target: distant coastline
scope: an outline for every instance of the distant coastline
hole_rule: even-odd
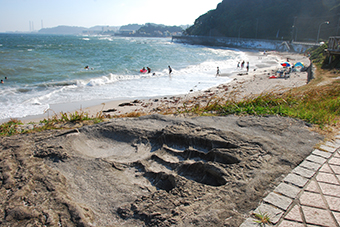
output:
[[[69,26],[61,25],[56,27],[48,28],[44,28],[37,30],[27,32],[19,31],[8,31],[2,33],[15,34],[37,34],[72,35],[107,35],[125,37],[169,37],[177,35],[182,35],[184,30],[189,27],[189,25],[173,26],[168,26],[161,24],[156,24],[148,23],[143,25],[135,24],[131,24],[127,25],[119,26],[98,25],[90,28],[75,26]]]

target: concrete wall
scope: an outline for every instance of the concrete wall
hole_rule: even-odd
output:
[[[219,37],[197,36],[173,36],[172,39],[175,42],[192,44],[196,45],[215,46],[221,46],[235,48],[258,49],[263,51],[266,50],[289,51],[294,52],[303,53],[309,48],[317,44],[311,43],[293,43],[295,42],[289,43],[288,41],[278,40],[272,40],[250,39],[241,38],[223,37]]]

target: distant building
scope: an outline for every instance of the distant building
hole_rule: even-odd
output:
[[[120,35],[132,35],[136,33],[136,31],[134,30],[130,30],[120,29],[119,32]]]

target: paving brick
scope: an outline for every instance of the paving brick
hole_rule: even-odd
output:
[[[337,153],[336,151],[336,155],[335,153],[334,157],[339,158],[340,158],[340,152],[339,149]]]
[[[339,148],[340,146],[340,140],[337,139],[331,142],[336,146],[334,147]]]
[[[300,209],[298,205],[295,205],[287,214],[284,218],[285,219],[297,222],[303,222],[303,220],[301,214]]]
[[[334,172],[332,170],[327,163],[325,163],[320,169],[319,171],[321,172],[332,173]]]
[[[306,206],[302,206],[302,210],[307,224],[311,224],[321,226],[329,226],[331,227],[336,226],[331,215],[329,211],[322,209],[311,207]]]
[[[328,163],[331,164],[340,166],[340,158],[334,157],[330,159]]]
[[[321,164],[312,162],[305,160],[298,166],[302,167],[315,171],[317,171],[321,166]]]
[[[330,167],[336,174],[340,174],[340,166],[334,165],[330,165]]]
[[[283,215],[284,213],[285,212],[271,205],[267,204],[261,203],[259,207],[253,212],[258,213],[263,213],[261,214],[267,213],[269,216],[272,223],[275,224],[278,222]]]
[[[285,220],[283,222],[278,225],[278,227],[304,227],[304,224],[296,222]]]
[[[257,220],[253,218],[249,218],[245,220],[239,227],[257,227],[259,226],[258,223],[254,222]]]
[[[325,158],[329,158],[332,154],[332,153],[327,152],[316,149],[312,152],[312,154],[320,156]]]
[[[339,225],[340,225],[340,213],[338,212],[332,212],[332,213]]]
[[[323,182],[331,184],[335,184],[339,185],[339,184],[338,180],[334,174],[319,172],[317,176],[316,175],[316,180],[319,182]]]
[[[301,189],[295,186],[288,184],[284,183],[280,183],[273,191],[284,195],[293,199],[297,197],[298,193],[300,193]]]
[[[273,205],[283,210],[287,210],[290,205],[293,201],[293,200],[285,196],[277,194],[277,193],[272,192],[266,196],[263,200],[264,201]]]
[[[319,182],[319,185],[323,194],[326,195],[334,196],[339,197],[340,195],[340,186],[338,185],[329,184],[321,182]]]
[[[320,191],[316,181],[312,180],[311,180],[305,190],[308,191],[318,193],[320,193]]]
[[[294,168],[292,172],[297,174],[306,178],[311,178],[315,173],[315,171],[308,169],[298,166],[295,168]]]
[[[312,154],[310,155],[306,158],[306,160],[321,164],[325,163],[326,161],[326,159],[322,157],[315,155]]]
[[[340,212],[340,197],[336,197],[330,196],[325,195],[326,200],[331,210],[334,211]]]
[[[325,147],[326,146],[337,148],[339,147],[337,143],[334,141],[328,141],[325,143]]]
[[[334,153],[336,149],[335,148],[323,145],[322,144],[319,148],[319,149],[327,152]]]
[[[327,208],[322,198],[321,194],[309,192],[303,192],[299,199],[300,200],[300,204],[303,205],[314,207],[318,208],[327,209]]]
[[[309,180],[305,178],[295,174],[289,174],[282,180],[285,182],[290,183],[299,187],[303,188],[304,186],[308,181]]]

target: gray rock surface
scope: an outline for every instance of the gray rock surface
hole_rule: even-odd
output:
[[[31,225],[66,226],[239,226],[247,217],[250,211],[256,208],[261,200],[271,192],[291,170],[313,151],[313,146],[322,140],[321,136],[311,131],[304,122],[282,117],[239,117],[235,116],[219,117],[177,118],[158,115],[153,115],[132,119],[118,119],[95,125],[67,131],[48,131],[34,134],[20,135],[0,139],[0,224],[6,226],[26,226]]]

